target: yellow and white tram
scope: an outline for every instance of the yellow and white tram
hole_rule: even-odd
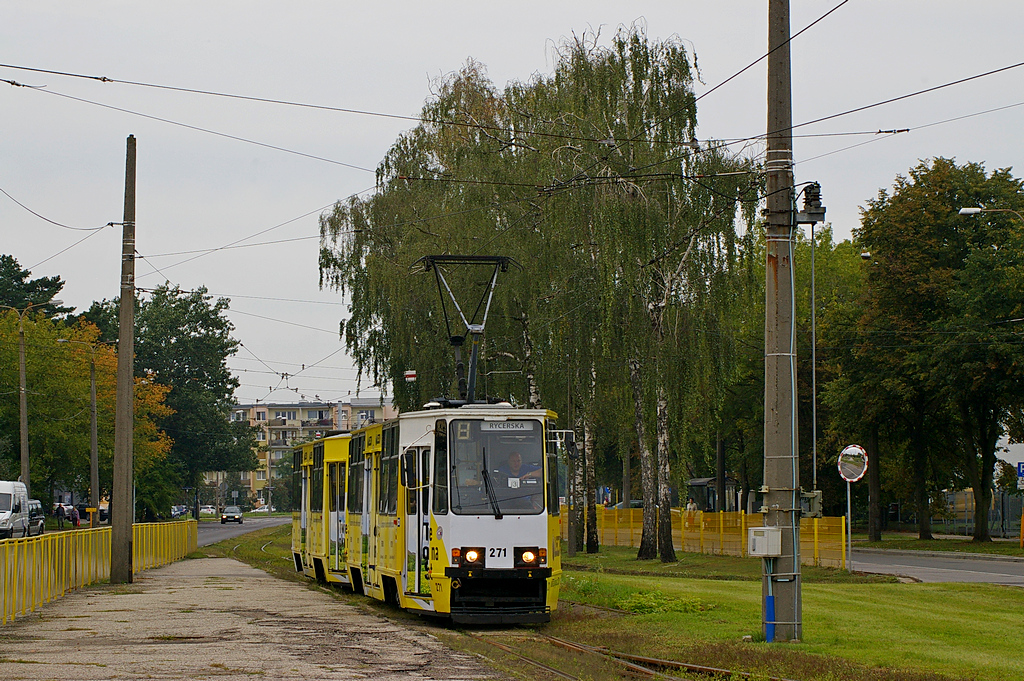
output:
[[[335,582],[414,612],[448,618],[457,623],[518,623],[547,621],[557,605],[560,577],[560,527],[555,414],[548,410],[476,403],[453,407],[435,403],[435,408],[403,414],[392,420],[306,443],[294,449],[293,496],[299,503],[293,515],[293,551],[296,569],[323,582]]]

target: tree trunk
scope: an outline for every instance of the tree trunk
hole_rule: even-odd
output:
[[[596,484],[594,460],[594,438],[590,419],[586,418],[583,425],[584,431],[584,446],[586,489],[586,553],[595,553],[599,552],[599,540],[597,526],[597,511]]]
[[[579,452],[580,448],[577,442],[577,451],[572,472],[573,476],[572,495],[573,500],[572,517],[575,530],[573,541],[573,551],[579,551],[583,550],[584,542],[585,510],[586,499],[585,462],[583,458],[585,454]]]
[[[740,459],[739,477],[740,490],[740,496],[739,503],[741,511],[747,512],[749,489],[749,483],[746,457]]]
[[[966,444],[965,461],[974,493],[975,511],[974,542],[992,542],[988,519],[992,501],[992,495],[996,458],[995,449],[1002,431],[999,415],[988,405],[973,401],[961,403],[961,413],[964,426]]]
[[[919,537],[920,540],[928,540],[932,539],[930,520],[930,507],[927,488],[928,468],[928,457],[923,445],[922,423],[919,419],[912,427],[911,440],[911,451],[913,462],[913,471],[912,476],[913,480]]]
[[[622,456],[622,489],[621,500],[623,509],[630,509],[631,505],[631,450],[628,444],[623,447]]]
[[[878,425],[872,425],[865,448],[867,453],[868,463],[869,508],[868,529],[868,540],[874,542],[881,541],[881,531],[882,527],[881,514],[880,454],[878,447]]]
[[[524,368],[526,376],[528,388],[528,405],[530,409],[541,408],[541,400],[540,391],[536,379],[536,363],[533,343],[526,315],[522,314],[520,320],[523,326],[524,350]]]
[[[658,547],[662,562],[677,562],[673,542],[671,504],[671,490],[669,480],[670,472],[669,453],[668,405],[665,389],[659,385],[657,397],[656,431],[657,437],[658,493]]]
[[[722,439],[720,429],[716,434],[716,511],[727,511],[728,507],[726,496],[726,470],[725,441]]]
[[[634,398],[635,422],[641,466],[641,479],[643,502],[643,516],[641,540],[637,558],[643,560],[657,558],[656,523],[656,482],[652,455],[648,445],[644,416],[643,393],[638,360],[630,359],[628,363],[631,384]]]

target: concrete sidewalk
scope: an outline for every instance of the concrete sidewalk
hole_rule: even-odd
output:
[[[100,585],[82,589],[0,629],[0,678],[7,680],[36,679],[84,680],[103,679],[215,679],[219,681],[295,679],[497,679],[502,677],[467,655],[453,652],[420,628],[406,627],[336,600],[299,583],[280,580],[232,559],[212,558],[182,561],[138,575],[134,584],[121,586]]]

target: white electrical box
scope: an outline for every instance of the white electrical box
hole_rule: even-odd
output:
[[[755,527],[748,529],[748,555],[758,557],[777,557],[781,556],[781,528],[777,527]]]

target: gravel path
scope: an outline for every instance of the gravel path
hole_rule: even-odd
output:
[[[502,677],[465,654],[453,652],[431,635],[366,612],[297,583],[277,579],[233,559],[213,558],[182,561],[138,575],[132,585],[86,587],[0,629],[0,678],[9,681],[28,679],[90,680],[97,679],[215,679],[219,681],[290,679],[498,679]]]

